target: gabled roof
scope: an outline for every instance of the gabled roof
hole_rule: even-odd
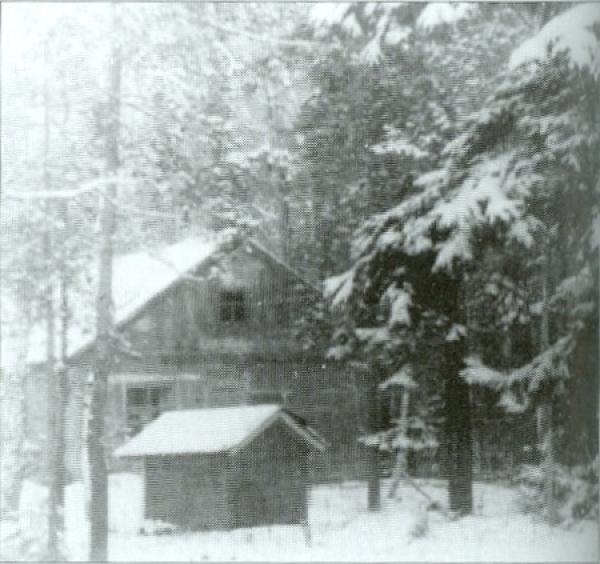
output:
[[[184,276],[197,268],[219,248],[219,241],[215,238],[190,237],[154,252],[150,251],[141,251],[115,257],[113,263],[113,294],[114,322],[117,327],[122,327],[146,306],[150,301],[163,292]],[[68,356],[72,357],[92,345],[95,340],[93,311],[90,311],[90,304],[79,303],[71,324],[68,337]],[[46,333],[44,324],[40,323],[32,328],[29,338],[27,362],[31,364],[44,363],[46,353]],[[9,352],[8,356],[3,353],[3,364],[11,361],[10,348],[2,353]]]
[[[114,322],[117,328],[122,328],[133,319],[152,301],[184,277],[198,268],[221,248],[224,239],[215,236],[210,237],[190,237],[161,249],[140,251],[115,257],[113,264],[113,290]],[[68,357],[71,358],[84,352],[93,346],[95,340],[93,306],[80,304],[69,329]],[[40,323],[32,329],[29,338],[27,362],[31,364],[44,363],[46,353],[46,337],[44,324]],[[2,346],[2,364],[7,367],[15,363],[19,344],[16,338],[11,339],[3,325]],[[314,290],[318,290],[287,265],[251,238],[247,243],[266,257]]]
[[[278,405],[270,404],[221,408],[182,410],[166,412],[145,427],[141,432],[115,451],[115,457],[167,456],[190,454],[203,454],[239,451],[275,423],[281,421],[313,448],[324,451],[325,444],[315,431],[305,424],[302,419],[288,412]]]

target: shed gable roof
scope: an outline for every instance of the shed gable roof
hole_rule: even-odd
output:
[[[315,431],[302,422],[300,418],[291,415],[279,405],[270,404],[264,405],[170,411],[164,413],[145,427],[142,431],[116,450],[114,454],[118,457],[134,457],[216,453],[221,452],[236,451],[244,447],[279,420],[316,450],[325,449],[325,444]]]

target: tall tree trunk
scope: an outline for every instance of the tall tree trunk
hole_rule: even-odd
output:
[[[543,382],[541,389],[541,396],[540,403],[537,409],[539,442],[542,456],[542,467],[544,479],[543,489],[545,518],[548,522],[553,523],[557,521],[557,513],[554,492],[554,457],[553,414],[553,386],[551,382]],[[550,346],[549,323],[549,309],[550,261],[550,251],[548,247],[544,252],[542,279],[542,308],[540,324],[540,352],[546,351]]]
[[[58,410],[57,414],[55,474],[57,483],[57,501],[59,509],[59,528],[64,531],[64,492],[66,481],[65,456],[65,426],[68,397],[68,333],[70,313],[68,297],[69,287],[67,267],[68,255],[67,250],[68,226],[68,209],[66,201],[60,203],[61,225],[61,267],[59,288],[60,292],[60,353],[57,374],[58,397],[57,402]]]
[[[58,486],[56,473],[57,441],[57,414],[58,410],[57,399],[56,358],[55,344],[56,332],[56,320],[54,298],[53,269],[54,271],[52,230],[54,209],[52,204],[49,200],[45,206],[47,218],[47,227],[43,236],[43,246],[46,259],[46,275],[48,282],[46,288],[45,312],[46,322],[46,364],[47,390],[47,468],[49,480],[48,511],[47,551],[46,558],[52,561],[59,560],[60,555],[59,540],[59,529]],[[48,78],[44,80],[43,95],[44,110],[43,171],[44,190],[50,190],[49,154],[50,142],[50,103]],[[48,61],[46,57],[46,66]]]
[[[114,200],[117,186],[113,183],[108,183],[101,213],[101,244],[99,266],[99,282],[96,306],[97,323],[95,356],[93,366],[93,384],[88,442],[88,453],[90,468],[91,493],[90,500],[90,560],[103,561],[107,560],[108,552],[108,480],[106,458],[104,443],[108,379],[113,364],[113,335],[114,325],[112,309],[112,279],[113,237],[115,221]],[[111,3],[112,17],[112,43],[109,74],[109,113],[107,127],[106,151],[107,177],[116,175],[119,164],[120,103],[121,57],[118,41],[116,5]]]
[[[471,401],[469,385],[460,374],[465,366],[464,362],[468,345],[466,336],[457,334],[454,339],[446,341],[444,345],[445,399],[445,431],[447,446],[447,467],[449,502],[450,511],[460,515],[471,514],[473,507],[472,480],[473,469]],[[456,295],[450,297],[454,301],[453,316],[458,324],[466,325],[465,288],[460,279],[450,283],[450,292]]]
[[[60,531],[59,482],[56,469],[59,464],[59,436],[60,432],[58,422],[59,417],[58,392],[58,372],[56,368],[55,346],[56,324],[55,310],[53,300],[54,286],[50,283],[46,303],[46,330],[47,346],[46,363],[48,387],[47,403],[48,417],[47,429],[48,437],[48,454],[47,458],[49,479],[47,559],[51,561],[59,560],[60,553],[59,542]]]
[[[401,479],[407,473],[407,457],[408,449],[405,447],[399,447],[397,451],[395,464],[392,477],[392,482],[388,494],[388,498],[393,498],[395,495]],[[404,387],[402,391],[402,399],[400,412],[399,431],[399,435],[407,439],[408,423],[408,416],[410,404],[410,391],[408,387]]]
[[[471,513],[473,505],[472,490],[472,431],[470,390],[466,381],[460,375],[460,371],[464,368],[465,342],[463,338],[446,344],[445,365],[446,374],[445,381],[445,424],[447,447],[447,471],[448,475],[449,507],[451,511],[462,515]]]
[[[378,447],[368,447],[367,471],[368,475],[368,507],[369,511],[376,511],[380,509],[381,503],[381,488],[379,466],[379,451]],[[367,382],[367,412],[369,434],[377,433],[380,429],[379,414],[378,375],[376,367],[370,366],[366,374]]]

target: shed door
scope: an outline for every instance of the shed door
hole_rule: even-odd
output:
[[[238,489],[234,504],[236,517],[235,521],[236,527],[250,527],[268,524],[267,513],[267,509],[265,497],[260,488],[254,482],[243,482]]]

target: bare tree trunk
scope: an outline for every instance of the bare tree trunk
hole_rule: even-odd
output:
[[[58,410],[57,401],[55,339],[56,337],[56,320],[54,298],[53,270],[55,265],[53,258],[53,242],[52,238],[53,210],[52,202],[46,202],[47,226],[43,236],[43,244],[46,261],[47,277],[45,309],[46,325],[46,364],[47,386],[47,463],[49,482],[48,509],[47,551],[46,558],[52,561],[59,560],[60,555],[59,540],[59,527],[58,490],[57,477],[55,472],[57,452],[57,414]],[[48,78],[44,82],[43,96],[44,108],[44,151],[43,174],[44,190],[50,190],[49,156],[50,140],[50,103]]]
[[[108,379],[113,364],[113,335],[114,325],[112,307],[112,279],[113,237],[115,221],[115,214],[113,202],[116,190],[115,184],[109,184],[106,189],[101,215],[101,245],[99,265],[99,282],[96,306],[97,321],[96,344],[93,372],[94,376],[88,442],[88,452],[90,467],[91,494],[90,501],[90,559],[96,561],[106,561],[108,554],[108,477],[104,442]],[[112,17],[112,44],[109,74],[109,109],[106,150],[107,176],[115,176],[119,165],[120,93],[121,69],[121,56],[118,42],[116,6],[111,3]]]
[[[68,297],[69,287],[67,267],[68,254],[66,249],[68,234],[68,213],[66,201],[61,203],[60,209],[61,219],[61,268],[59,289],[60,293],[60,349],[59,364],[57,370],[57,404],[58,410],[56,424],[56,446],[55,473],[57,485],[58,521],[60,530],[64,532],[64,492],[66,481],[65,458],[65,426],[68,397],[68,333],[70,314]]]

